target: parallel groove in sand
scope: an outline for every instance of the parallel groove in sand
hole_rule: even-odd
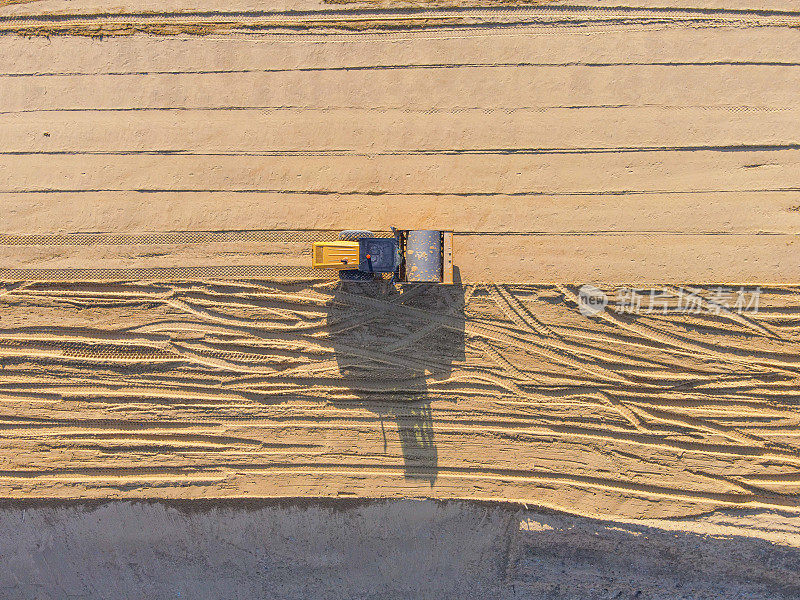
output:
[[[796,78],[800,72],[796,30],[751,27],[750,12],[707,11],[740,19],[737,29],[604,24],[454,32],[435,29],[399,35],[281,34],[183,40],[155,37],[92,41],[77,37],[24,41],[0,36],[14,62],[0,59],[4,93],[0,114],[0,198],[7,207],[2,234],[223,230],[384,228],[393,225],[521,234],[503,239],[461,240],[458,251],[463,282],[642,281],[797,282],[800,180],[796,180],[798,147]],[[151,250],[87,253],[23,247],[0,258],[3,280],[244,277],[316,277],[307,267],[307,248],[244,248],[211,243],[205,248],[175,245]],[[477,10],[479,14],[518,15],[543,11]],[[584,9],[547,8],[552,12],[594,14]],[[354,222],[352,215],[377,215],[377,221]],[[83,55],[80,69],[64,57]],[[32,49],[23,56],[15,49],[20,42]]]

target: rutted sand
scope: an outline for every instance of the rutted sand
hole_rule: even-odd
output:
[[[33,284],[9,287],[0,304],[0,353],[3,357],[1,418],[6,437],[0,494],[9,497],[156,497],[175,498],[317,496],[475,498],[523,502],[581,514],[644,518],[691,515],[726,506],[796,510],[799,459],[796,447],[797,411],[792,398],[798,382],[797,288],[763,290],[757,314],[627,316],[612,309],[592,319],[579,314],[571,287],[474,285],[450,288],[409,288],[402,292],[343,287],[337,283],[222,282],[141,284]]]

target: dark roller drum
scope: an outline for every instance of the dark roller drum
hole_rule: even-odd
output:
[[[406,280],[410,282],[440,282],[442,275],[441,248],[441,232],[437,230],[410,230],[406,242]]]

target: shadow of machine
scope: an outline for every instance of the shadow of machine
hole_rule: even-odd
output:
[[[343,396],[335,402],[341,406],[357,406],[372,411],[380,417],[384,440],[384,452],[391,446],[391,431],[387,432],[384,420],[394,420],[397,429],[406,478],[428,480],[432,486],[438,473],[438,455],[433,425],[431,402],[436,399],[447,399],[446,380],[450,377],[454,364],[463,363],[465,356],[464,310],[465,294],[456,270],[454,274],[455,285],[425,284],[393,285],[385,281],[357,282],[341,281],[335,291],[327,317],[327,333],[335,353]]]

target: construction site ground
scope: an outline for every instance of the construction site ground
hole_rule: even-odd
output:
[[[67,500],[410,499],[488,501],[688,535],[718,535],[794,548],[800,545],[800,432],[800,9],[789,0],[632,0],[623,6],[588,0],[534,4],[283,0],[270,6],[239,0],[221,7],[206,0],[130,0],[126,2],[0,1],[0,497],[12,502]],[[369,229],[386,236],[390,227],[454,230],[455,286],[340,283],[335,274],[310,269],[311,242],[335,239],[341,229]],[[605,292],[609,306],[591,315],[580,309],[584,283]]]

